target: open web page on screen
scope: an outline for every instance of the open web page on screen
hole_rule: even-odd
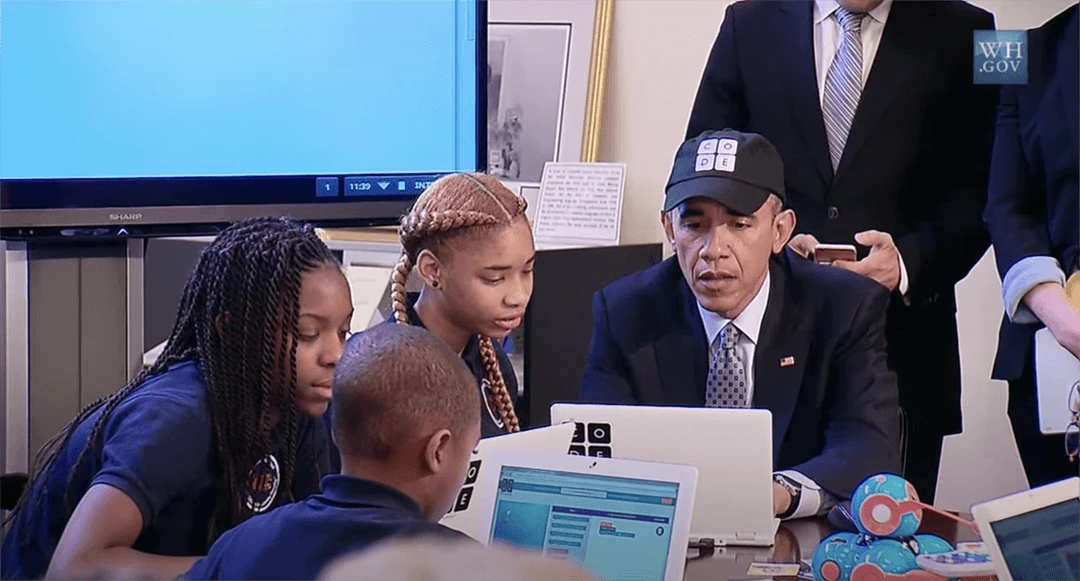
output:
[[[1080,500],[1074,499],[1046,507],[1032,512],[990,523],[1011,575],[1017,581],[1027,581],[1080,579]]]
[[[217,176],[335,176],[476,170],[476,4],[471,0],[419,1],[373,0],[225,0],[203,1],[147,0],[85,0],[39,1],[0,0],[0,180]]]
[[[631,580],[644,581],[664,579],[678,490],[678,483],[573,473],[517,467],[503,467],[490,539],[542,551],[549,556],[574,559],[609,581]]]

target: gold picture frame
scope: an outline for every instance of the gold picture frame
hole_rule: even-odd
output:
[[[614,0],[597,0],[596,4],[589,78],[589,92],[586,103],[586,115],[582,146],[581,162],[596,162],[599,156],[600,143],[606,88],[614,9]]]

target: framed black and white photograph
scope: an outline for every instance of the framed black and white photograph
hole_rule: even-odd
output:
[[[498,123],[503,83],[509,37],[496,35],[489,32],[487,44],[488,48],[487,57],[488,61],[487,70],[487,111],[488,145],[495,143],[497,139],[495,135]],[[492,152],[497,148],[488,147]],[[489,166],[493,165],[489,161]]]
[[[488,172],[506,181],[531,183],[540,182],[545,163],[552,161],[594,161],[597,157],[613,0],[490,0],[488,7]]]

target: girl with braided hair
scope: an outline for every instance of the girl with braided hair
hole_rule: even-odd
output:
[[[526,201],[511,192],[496,179],[484,174],[462,173],[446,176],[436,181],[420,196],[410,212],[402,220],[400,236],[404,250],[392,277],[393,322],[424,326],[459,353],[477,378],[482,404],[482,437],[488,437],[521,429],[514,407],[517,395],[517,383],[513,369],[501,346],[501,341],[520,324],[532,292],[535,251],[531,229],[525,215]],[[414,267],[425,286],[419,294],[405,293],[405,282]]]
[[[327,409],[335,366],[343,351],[352,313],[348,284],[332,254],[311,227],[282,219],[260,218],[229,226],[205,249],[186,284],[172,332],[158,361],[115,393],[86,407],[37,454],[32,478],[7,522],[2,551],[2,578],[11,579],[91,575],[116,568],[146,570],[173,578],[185,572],[221,533],[253,515],[318,492],[320,477],[327,467],[327,436],[319,417]]]

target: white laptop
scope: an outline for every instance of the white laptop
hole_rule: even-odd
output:
[[[691,525],[691,539],[712,538],[717,544],[737,546],[773,546],[780,521],[774,515],[772,503],[773,478],[772,419],[769,410],[690,407],[663,407],[556,403],[551,408],[551,423],[574,422],[577,428],[570,449],[571,454],[641,460],[694,465],[699,471],[699,492]]]
[[[1035,333],[1035,364],[1039,420],[1041,433],[1049,435],[1064,433],[1072,419],[1068,398],[1072,387],[1080,382],[1080,361],[1057,342],[1049,329],[1043,328]]]
[[[483,532],[479,528],[479,511],[475,509],[474,494],[478,480],[487,468],[489,454],[496,450],[529,451],[542,451],[564,453],[574,433],[574,426],[568,424],[543,427],[482,439],[473,453],[466,479],[454,505],[448,514],[440,520],[441,524],[465,534],[477,540],[482,540]]]
[[[474,502],[482,509],[486,543],[500,543],[538,551],[549,557],[573,560],[605,581],[678,581],[682,579],[689,542],[689,527],[695,496],[697,470],[691,466],[566,455],[564,451],[556,453],[518,453],[501,449],[489,457],[487,470],[481,477]]]
[[[992,562],[999,581],[1035,581],[1080,579],[1080,478],[1075,477],[973,506],[972,513]]]

